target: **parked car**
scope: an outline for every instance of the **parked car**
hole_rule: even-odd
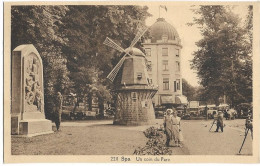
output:
[[[115,114],[115,108],[110,108],[110,107],[104,111],[104,118],[108,119],[109,118],[113,118]]]
[[[155,111],[155,117],[158,118],[163,118],[165,115],[165,111]]]
[[[156,107],[154,108],[155,112],[155,117],[159,119],[159,118],[163,118],[164,117],[166,112],[164,111],[166,111],[166,107],[164,106],[159,106],[161,107]]]
[[[88,102],[83,99],[79,99],[74,95],[64,95],[63,100],[63,106],[62,119],[75,120],[79,120],[91,118],[96,118],[99,112],[97,107],[97,109],[88,110]]]
[[[206,112],[205,111],[206,105],[203,105],[199,106],[199,115],[202,116],[206,116]]]
[[[187,120],[191,119],[191,117],[189,113],[184,113],[181,118]]]
[[[229,109],[226,113],[226,117],[225,117],[228,121],[228,119],[233,120],[236,118],[237,118],[237,111],[234,109]]]
[[[249,113],[253,114],[251,113],[253,113],[253,108],[251,103],[242,103],[238,105],[234,108],[237,110],[238,118],[247,118]]]
[[[210,119],[214,119],[214,115],[218,113],[218,109],[217,109],[216,105],[207,105],[208,111],[207,109],[208,118]]]
[[[190,116],[194,117],[198,117],[199,115],[199,109],[197,108],[189,108],[189,112]]]

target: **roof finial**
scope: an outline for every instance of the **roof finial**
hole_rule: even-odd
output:
[[[159,19],[160,17],[160,8],[166,9],[165,10],[167,13],[167,7],[164,5],[160,5],[159,8]]]

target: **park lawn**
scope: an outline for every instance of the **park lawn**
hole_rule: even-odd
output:
[[[97,125],[93,126],[62,126],[61,129],[62,131],[51,134],[43,135],[27,138],[17,137],[13,136],[11,140],[11,149],[12,155],[132,155],[137,147],[142,147],[146,145],[147,139],[141,131],[129,130],[122,129],[122,126],[106,125]],[[55,128],[52,129],[55,130]]]

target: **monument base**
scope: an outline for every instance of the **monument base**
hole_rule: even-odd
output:
[[[24,135],[12,135],[12,137],[25,138],[37,136],[39,135],[52,134],[55,132],[53,131],[48,131],[50,132],[45,132],[32,134]]]
[[[19,123],[19,135],[26,136],[30,137],[31,136],[53,133],[52,126],[52,122],[50,120],[42,119],[28,119],[24,120],[21,120]]]

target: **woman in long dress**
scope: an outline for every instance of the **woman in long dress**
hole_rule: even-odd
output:
[[[166,146],[168,147],[170,146],[170,142],[174,142],[173,140],[174,136],[173,138],[172,123],[172,109],[167,109],[166,111],[166,115],[164,117],[164,126],[166,137]]]
[[[180,122],[181,118],[177,116],[177,111],[173,111],[173,115],[171,119],[172,119],[172,126],[173,138],[175,142],[175,146],[182,147],[182,144],[181,146],[183,139],[182,133],[181,131]]]

